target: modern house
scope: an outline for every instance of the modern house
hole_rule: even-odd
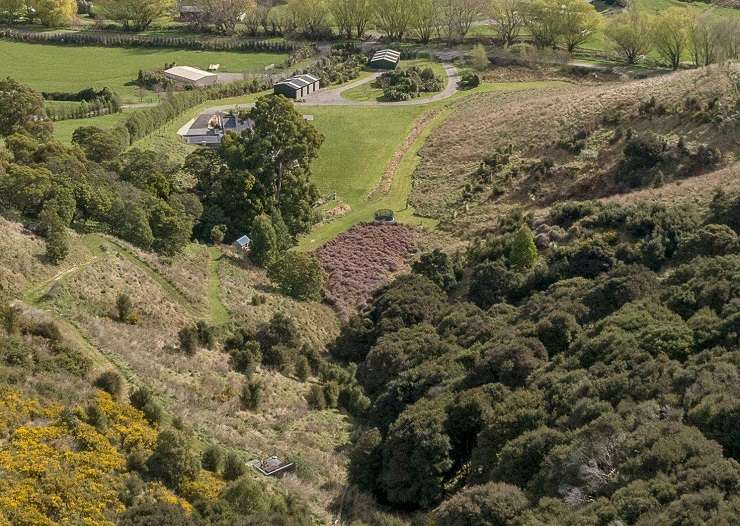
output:
[[[292,99],[300,99],[320,89],[320,82],[318,78],[308,74],[303,74],[283,80],[274,85],[274,93],[279,94]]]
[[[242,119],[236,113],[228,113],[221,111],[208,111],[201,114],[180,129],[178,134],[186,144],[213,147],[219,146],[224,136],[230,132],[240,134],[244,131],[253,128],[254,122],[247,118]]]
[[[369,67],[377,69],[386,69],[391,70],[397,67],[401,58],[401,53],[397,51],[389,49],[385,49],[376,52],[373,56],[369,63]]]
[[[188,66],[176,66],[169,69],[165,70],[164,75],[178,85],[183,86],[202,87],[215,85],[218,81],[218,75],[212,73]]]

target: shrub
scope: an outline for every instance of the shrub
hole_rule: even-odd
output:
[[[512,266],[518,269],[524,269],[531,268],[537,260],[538,254],[537,248],[534,242],[534,237],[528,226],[523,225],[517,232],[512,241],[509,253],[509,260]]]
[[[131,405],[143,412],[147,421],[153,425],[159,424],[162,420],[163,412],[161,406],[157,403],[149,389],[141,386],[129,396]]]
[[[146,462],[150,473],[159,478],[166,484],[175,489],[179,488],[183,483],[195,479],[201,467],[199,458],[191,448],[186,436],[180,431],[172,429],[168,429],[159,434],[154,452]]]
[[[481,71],[485,71],[488,67],[490,62],[485,48],[482,44],[477,44],[474,48],[471,54],[470,60],[471,64],[476,70]]]
[[[460,526],[476,524],[484,524],[490,526],[511,526],[528,506],[528,500],[522,491],[515,486],[499,483],[491,483],[481,486],[474,486],[466,488],[445,502],[435,513],[438,526]]]
[[[106,371],[97,378],[94,383],[95,387],[107,392],[117,399],[121,396],[123,389],[123,380],[117,372],[113,371]]]
[[[472,89],[479,86],[481,82],[481,77],[476,73],[471,71],[463,73],[459,82],[459,87],[462,89]]]
[[[226,225],[220,224],[214,226],[211,230],[210,235],[211,241],[216,245],[223,243],[227,230]]]
[[[192,327],[183,327],[178,333],[178,338],[181,351],[189,356],[194,356],[197,351],[199,343],[198,336],[198,331]]]
[[[225,488],[222,494],[223,498],[236,513],[247,516],[252,516],[268,512],[272,506],[272,500],[269,496],[257,481],[250,477],[240,475],[230,484]]]
[[[216,474],[220,472],[224,464],[224,453],[223,448],[215,444],[207,447],[204,451],[201,458],[201,463],[203,468]]]
[[[117,296],[116,302],[116,306],[117,318],[119,322],[125,323],[129,323],[133,312],[133,304],[130,297],[126,293],[122,293]]]
[[[295,374],[298,379],[302,382],[306,382],[310,375],[311,371],[310,366],[306,357],[304,356],[299,356],[296,361],[295,366]]]
[[[316,385],[312,385],[306,399],[310,408],[317,410],[323,410],[327,408],[327,403],[324,389],[320,386]]]
[[[162,525],[173,526],[195,526],[196,522],[188,515],[180,505],[159,501],[152,502],[148,501],[144,501],[129,508],[121,514],[117,522],[118,526],[158,526]]]
[[[249,377],[254,373],[257,367],[262,361],[262,353],[259,344],[254,341],[245,343],[241,348],[232,349],[230,352],[230,361],[233,369]]]
[[[662,160],[663,153],[666,149],[666,142],[654,134],[649,134],[634,136],[627,141],[624,150],[624,156],[617,169],[616,181],[630,187],[639,187],[651,184],[654,180],[655,175],[653,171]]]
[[[240,396],[241,407],[246,410],[255,411],[259,408],[262,400],[263,387],[261,383],[257,381],[247,381],[243,387]]]
[[[434,249],[431,253],[423,254],[418,261],[412,265],[412,271],[425,276],[442,289],[448,291],[456,286],[462,270],[450,256],[438,249]]]
[[[224,463],[223,478],[228,481],[232,481],[240,478],[246,471],[246,467],[244,462],[238,454],[232,452],[227,455]]]

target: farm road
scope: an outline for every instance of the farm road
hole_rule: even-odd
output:
[[[317,92],[306,97],[306,105],[312,106],[316,105],[347,106],[380,106],[384,107],[398,105],[423,105],[446,99],[454,95],[457,91],[460,77],[457,68],[453,65],[449,63],[444,63],[443,66],[447,75],[447,85],[443,91],[430,97],[413,99],[408,101],[394,102],[362,101],[354,101],[343,98],[342,93],[361,85],[374,81],[381,73],[375,73],[365,78],[344,85],[333,89],[324,89]]]
[[[332,89],[323,89],[306,97],[305,102],[297,105],[314,106],[360,106],[383,107],[402,105],[425,105],[452,97],[458,91],[459,73],[456,67],[449,63],[444,63],[443,66],[447,75],[447,84],[444,90],[430,97],[413,99],[408,101],[394,102],[362,101],[353,101],[342,97],[342,93],[349,90],[373,81],[380,76],[381,72],[374,73],[369,76]],[[254,107],[254,103],[244,103],[211,107],[200,113],[236,110],[248,110]],[[193,120],[184,125],[178,133],[184,132],[191,127]]]

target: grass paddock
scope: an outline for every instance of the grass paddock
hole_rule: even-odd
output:
[[[2,75],[11,77],[40,91],[72,92],[91,87],[98,89],[106,87],[117,93],[127,102],[140,102],[134,82],[140,70],[162,69],[167,64],[187,65],[205,69],[210,64],[219,63],[222,72],[243,73],[253,73],[263,71],[266,65],[283,63],[289,55],[280,53],[178,50],[142,48],[115,48],[84,46],[68,46],[13,42],[0,40],[0,56],[2,60]],[[148,91],[144,100],[151,100],[155,95]]]

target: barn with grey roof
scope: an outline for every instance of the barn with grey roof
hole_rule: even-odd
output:
[[[292,99],[300,99],[320,89],[320,83],[319,79],[309,74],[303,74],[286,79],[274,85],[274,93],[279,94]]]

